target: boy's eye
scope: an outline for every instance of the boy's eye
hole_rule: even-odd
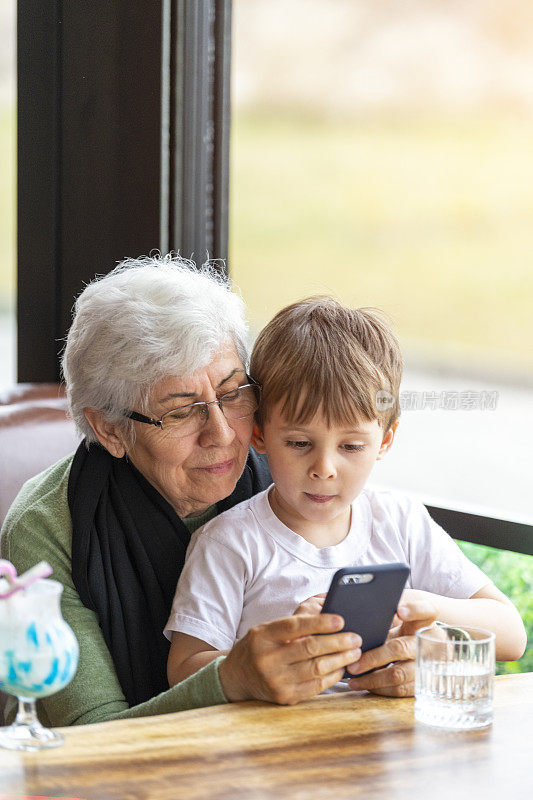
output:
[[[343,447],[347,452],[362,451],[365,449],[365,445],[359,444],[345,444],[347,445],[343,445]]]
[[[309,444],[309,442],[307,441],[301,441],[287,440],[286,442],[287,446],[292,447],[292,448],[301,450],[306,448]]]

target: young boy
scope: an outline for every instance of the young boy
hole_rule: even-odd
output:
[[[216,517],[193,534],[165,633],[172,641],[168,664],[169,683],[174,685],[229,648],[253,626],[292,614],[301,602],[328,589],[332,576],[338,568],[402,561],[411,565],[407,594],[430,593],[440,621],[486,628],[495,632],[497,659],[519,659],[525,646],[525,632],[517,610],[432,519],[422,504],[393,491],[372,489],[366,485],[374,463],[387,453],[393,442],[400,413],[398,398],[403,363],[397,339],[378,313],[370,310],[346,308],[332,298],[310,298],[281,310],[259,335],[251,355],[250,376],[263,388],[251,443],[258,452],[267,454],[274,484],[267,490]]]

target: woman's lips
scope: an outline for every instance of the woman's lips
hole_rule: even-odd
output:
[[[234,463],[234,459],[229,459],[229,460],[201,467],[196,468],[200,470],[208,473],[214,475],[223,475],[228,473],[232,471]]]
[[[328,502],[332,500],[336,495],[330,495],[312,494],[304,492],[307,498],[316,503],[323,504]]]

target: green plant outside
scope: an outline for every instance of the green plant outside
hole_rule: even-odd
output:
[[[497,662],[497,674],[512,674],[533,671],[533,557],[526,555],[496,549],[466,542],[458,542],[461,549],[470,560],[482,569],[503,593],[507,595],[516,606],[523,620],[528,637],[528,643],[525,654],[518,662]]]

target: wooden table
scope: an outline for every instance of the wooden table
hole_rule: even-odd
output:
[[[159,800],[236,799],[290,798],[294,800],[371,797],[377,800],[463,798],[530,800],[533,796],[533,673],[496,678],[494,725],[471,732],[449,732],[423,726],[414,720],[412,699],[397,700],[372,696],[362,692],[322,696],[292,708],[253,702],[208,708],[155,717],[64,729],[66,745],[43,753],[20,754],[0,750],[0,794],[83,798],[87,800]]]

